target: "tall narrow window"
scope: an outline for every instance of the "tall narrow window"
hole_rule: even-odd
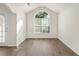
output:
[[[39,12],[35,14],[34,19],[34,32],[39,33],[49,33],[50,31],[49,18],[49,14],[47,12],[40,10],[42,11],[37,11]]]
[[[5,20],[4,16],[0,16],[0,42],[5,42]]]

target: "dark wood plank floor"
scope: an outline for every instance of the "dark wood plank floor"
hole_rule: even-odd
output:
[[[77,56],[74,52],[67,47],[57,39],[28,39],[24,41],[20,46],[16,48],[4,47],[0,47],[0,55],[3,56]]]

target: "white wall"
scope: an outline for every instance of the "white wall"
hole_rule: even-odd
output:
[[[56,13],[49,9],[45,7],[39,7],[27,13],[27,34],[28,32],[27,37],[30,38],[56,38],[57,36],[57,21],[58,23],[57,18],[57,13]],[[50,26],[50,33],[38,33],[40,34],[34,33],[34,32],[33,28],[34,30],[34,15],[37,11],[38,13],[38,10],[42,9],[46,11],[47,11],[50,16],[49,22]]]
[[[0,15],[4,16],[5,20],[5,42],[1,43],[3,42],[0,42],[0,46],[16,46],[17,45],[16,40],[16,14],[11,11],[5,4],[0,4]]]
[[[17,13],[17,24],[18,24],[17,26],[17,30],[18,30],[18,27],[21,26],[21,28],[19,29],[19,31],[17,31],[17,46],[20,44],[26,39],[26,17],[24,13],[21,12]],[[19,21],[22,21],[23,23],[22,27],[21,24],[19,23]],[[18,25],[20,25],[18,26]],[[18,23],[19,23],[19,24]]]
[[[70,48],[79,55],[79,4],[73,4],[67,8],[64,9],[59,15],[58,26],[59,24],[58,28],[59,27],[58,29],[59,33],[58,38],[63,42]]]
[[[25,14],[21,8],[19,8],[23,5],[21,4],[14,3],[16,4],[12,3],[14,4],[10,3],[7,3],[9,4],[5,4],[10,8],[10,10],[16,14],[16,23],[17,21],[16,25],[17,23],[16,28],[16,33],[17,39],[16,37],[17,42],[16,40],[17,43],[17,46],[23,42],[26,38],[26,18]],[[21,24],[22,24],[22,25],[21,26]]]
[[[26,22],[25,24],[26,20],[25,17],[26,19],[26,17],[24,13],[20,10],[17,9],[19,8],[14,8],[14,6],[10,5],[7,6],[6,4],[0,4],[0,15],[4,16],[5,18],[5,26],[6,24],[5,29],[5,42],[4,43],[0,43],[0,46],[18,46],[18,45],[22,43],[20,42],[23,42],[25,40],[26,36]],[[17,24],[21,19],[23,22],[23,24],[20,30],[17,32],[18,27]],[[19,26],[21,26],[20,23]]]
[[[7,13],[3,16],[5,16],[5,44],[4,42],[5,45],[3,46],[16,46],[17,44],[16,35],[17,37],[16,32],[16,22],[17,24],[16,18],[16,14],[12,13]]]
[[[0,13],[12,13],[12,12],[9,8],[9,7],[2,3],[0,3],[0,10],[1,12]]]

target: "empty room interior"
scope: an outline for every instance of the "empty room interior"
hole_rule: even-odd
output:
[[[0,3],[0,56],[78,56],[79,54],[79,3]]]

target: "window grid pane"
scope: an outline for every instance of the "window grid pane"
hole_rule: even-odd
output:
[[[44,17],[46,18],[35,18],[34,23],[34,32],[41,33],[49,33],[50,31],[49,21],[47,20],[49,20],[48,17]]]
[[[34,31],[36,32],[45,33],[49,33],[50,31],[50,27],[48,26],[33,26],[35,27]]]
[[[35,25],[39,25],[38,26],[42,25],[42,19],[38,18],[36,18],[35,21]]]

